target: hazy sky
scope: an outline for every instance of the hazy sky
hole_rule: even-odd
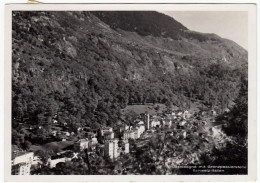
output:
[[[195,31],[206,33],[215,33],[221,37],[226,38],[232,40],[238,44],[246,49],[248,48],[248,17],[247,12],[237,11],[230,11],[226,12],[222,11],[217,12],[215,11],[178,11],[172,12],[161,12],[168,15],[169,15],[189,29]]]

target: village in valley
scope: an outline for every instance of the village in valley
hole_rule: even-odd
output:
[[[200,165],[203,163],[201,159],[214,148],[223,148],[227,141],[232,141],[221,130],[221,124],[215,123],[216,111],[212,110],[195,112],[191,112],[187,110],[174,110],[168,109],[162,112],[150,114],[147,111],[136,116],[130,121],[113,126],[102,126],[96,130],[89,127],[78,127],[77,134],[71,131],[66,123],[61,124],[55,114],[49,138],[57,140],[48,143],[43,147],[46,149],[54,149],[51,156],[43,152],[42,147],[32,145],[27,151],[12,147],[12,174],[20,175],[45,174],[40,171],[47,168],[50,172],[58,167],[62,164],[78,161],[86,162],[88,170],[92,169],[92,174],[106,174],[109,168],[109,174],[143,174],[149,174],[145,167],[153,166],[154,173],[159,174],[172,174],[174,168],[178,170],[181,166]],[[27,131],[33,132],[36,128],[44,128],[42,127],[27,126],[21,123]],[[152,139],[156,140],[161,139],[161,141],[156,141],[154,149],[150,149]],[[144,154],[152,151],[154,154]],[[141,158],[144,162],[137,160]],[[155,163],[152,166],[151,162]],[[95,166],[100,167],[95,169]]]

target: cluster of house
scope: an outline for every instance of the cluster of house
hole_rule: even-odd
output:
[[[117,138],[115,138],[115,134],[112,127],[103,127],[100,131],[101,134],[101,138],[104,142],[104,156],[112,160],[116,159],[121,153],[125,153],[125,154],[129,153],[129,144],[128,139],[123,139],[121,140],[121,144],[120,149],[118,143],[119,143],[119,139]]]
[[[150,116],[148,113],[142,114],[142,119],[144,120],[139,120],[135,125],[135,127],[131,126],[125,126],[125,130],[123,134],[123,139],[137,139],[147,130],[151,130],[157,127],[171,127],[174,119],[180,118],[184,116],[185,119],[189,113],[186,110],[183,114],[183,112],[178,112],[180,113],[176,114],[173,112],[170,114],[166,115],[166,116],[162,114],[160,115],[154,115]]]
[[[63,162],[70,161],[74,158],[78,158],[75,156],[75,152],[79,152],[84,151],[86,148],[89,155],[90,154],[96,153],[108,159],[114,160],[120,156],[120,154],[125,154],[129,153],[129,143],[127,139],[125,139],[119,140],[119,138],[115,138],[115,132],[114,132],[112,127],[103,127],[96,133],[90,132],[86,133],[86,138],[81,139],[77,141],[74,145],[73,151],[63,151],[67,153],[62,153],[62,154],[58,156],[51,157],[48,161],[49,166],[52,168],[56,166],[59,162]],[[120,146],[119,144],[120,141]]]
[[[147,129],[159,127],[160,128],[164,127],[169,128],[173,125],[173,121],[175,122],[177,121],[179,126],[183,126],[188,122],[185,120],[191,117],[191,115],[187,110],[183,111],[177,110],[179,111],[173,111],[168,113],[162,114],[153,115],[150,117],[149,124],[146,126],[148,127]]]
[[[125,131],[124,131],[122,136],[124,137],[121,137],[125,140],[132,139],[136,139],[140,138],[140,136],[144,133],[145,129],[144,122],[142,121],[140,121],[137,125],[136,127],[129,126],[125,126]]]
[[[193,115],[191,116],[187,111],[181,112],[176,112],[176,111],[166,115],[162,115],[158,114],[151,117],[151,124],[153,124],[157,127],[164,127],[169,125],[173,128],[168,129],[166,133],[171,135],[175,137],[176,142],[175,146],[175,150],[172,156],[167,157],[165,164],[171,174],[170,170],[174,166],[194,164],[199,164],[201,152],[208,152],[211,148],[225,145],[225,139],[223,136],[223,132],[219,129],[213,126],[209,125],[207,121],[197,120]],[[162,166],[164,161],[162,161],[155,159],[157,167]],[[214,113],[208,114],[212,116],[217,115]],[[192,146],[193,151],[189,152],[189,150]],[[168,123],[168,121],[173,121],[173,123]],[[211,143],[213,139],[216,143]],[[167,153],[167,147],[164,152]],[[153,129],[150,130],[153,131]]]
[[[85,138],[78,140],[73,146],[73,150],[67,150],[59,153],[52,157],[48,159],[47,165],[51,168],[56,167],[57,163],[63,162],[70,161],[75,158],[78,158],[78,154],[86,149],[89,154],[96,153],[104,157],[113,161],[118,158],[122,154],[129,154],[129,139],[136,139],[140,138],[142,134],[146,131],[153,131],[157,128],[168,128],[173,127],[176,129],[175,134],[178,139],[180,135],[185,139],[189,135],[189,131],[194,131],[194,133],[200,133],[196,131],[199,129],[193,125],[196,123],[187,123],[188,119],[192,116],[187,110],[185,111],[170,111],[164,114],[150,115],[147,113],[141,115],[141,120],[137,120],[133,126],[124,125],[123,127],[119,132],[115,132],[112,127],[103,127],[93,132],[82,128],[79,128],[78,131],[89,131],[85,134]],[[15,157],[12,162],[12,168],[13,174],[24,175],[30,174],[30,168],[39,158],[34,156],[33,151],[28,153],[24,153]],[[59,132],[66,136],[71,136],[70,132]],[[57,120],[54,120],[54,123],[57,123]],[[212,133],[216,133],[216,131],[212,131]],[[53,136],[58,135],[54,133]],[[173,133],[171,130],[171,136]],[[191,130],[184,130],[189,129]]]
[[[129,139],[138,139],[145,131],[155,127],[168,126],[170,127],[172,124],[172,119],[158,118],[158,116],[152,116],[152,117],[148,114],[144,114],[143,119],[137,122],[134,127],[126,125],[125,126],[122,132],[121,139],[114,137],[118,135],[116,135],[112,127],[102,127],[97,133],[89,132],[86,133],[86,138],[78,140],[74,145],[73,151],[69,150],[61,152],[54,156],[48,159],[47,164],[50,168],[54,168],[58,163],[63,162],[70,161],[75,158],[77,158],[77,154],[74,152],[81,152],[88,148],[88,153],[97,153],[109,159],[114,160],[120,156],[120,154],[125,154],[129,153]],[[30,174],[30,170],[35,158],[33,151],[28,153],[19,154],[13,159],[12,164],[13,168],[12,169],[14,174],[22,175],[26,175]],[[68,132],[60,131],[63,135],[68,137],[72,135]],[[56,131],[53,131],[53,136],[57,136]],[[55,119],[53,123],[58,123]],[[180,112],[177,116],[182,114]],[[83,130],[82,128],[78,131]]]

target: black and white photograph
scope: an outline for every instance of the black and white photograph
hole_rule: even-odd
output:
[[[10,144],[11,154],[11,175],[162,175],[248,175],[248,126],[250,122],[248,114],[248,63],[248,28],[249,20],[247,11],[192,11],[118,10],[98,10],[78,11],[64,10],[60,11],[40,10],[12,10],[11,15],[11,121]]]

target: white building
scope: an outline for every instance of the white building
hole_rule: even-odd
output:
[[[103,135],[105,140],[109,140],[114,139],[114,132],[109,131],[105,131],[103,134],[105,135]]]
[[[141,125],[145,125],[144,121],[140,121],[136,124]]]
[[[156,119],[151,122],[151,126],[152,128],[155,127],[159,126],[160,127],[161,126],[161,122],[158,120]]]
[[[130,139],[130,132],[131,131],[128,130],[124,131],[123,136],[123,138],[121,139],[126,140]]]
[[[186,109],[183,113],[183,118],[185,119],[189,118],[189,113]]]
[[[96,137],[93,137],[91,140],[91,142],[93,145],[98,143],[98,141]]]
[[[122,138],[123,140],[134,139],[140,138],[141,135],[144,131],[144,126],[142,126],[144,125],[140,126],[137,128],[131,129],[133,130],[128,130],[123,133],[123,138]]]
[[[47,164],[50,168],[52,168],[56,167],[57,164],[61,162],[66,162],[70,161],[75,158],[77,159],[78,157],[78,153],[74,153],[74,152],[70,150],[68,150],[60,152],[48,159]]]
[[[89,140],[87,139],[81,139],[77,142],[76,143],[75,145],[78,150],[83,151],[83,150],[88,148],[89,146]]]
[[[12,166],[12,174],[15,175],[30,175],[30,172],[31,164],[21,163],[17,164]]]
[[[130,133],[130,139],[135,139],[135,134],[134,130],[131,130]]]
[[[180,111],[179,111],[177,115],[180,116],[184,113]]]
[[[105,157],[106,157],[112,160],[116,159],[119,155],[118,150],[118,140],[116,139],[112,139],[114,140],[107,140],[105,141],[104,152]]]
[[[125,130],[131,130],[132,126],[126,125],[125,126]]]
[[[140,125],[138,128],[141,134],[144,133],[145,129],[144,125]]]
[[[72,158],[62,157],[64,158],[53,159],[49,158],[47,164],[48,164],[50,168],[55,168],[57,164],[63,162],[64,163],[72,160],[70,159]]]
[[[24,153],[15,157],[12,161],[12,173],[15,175],[30,175],[30,170],[34,157],[34,153],[32,152],[27,152],[25,153]]]
[[[183,137],[185,140],[187,136],[187,132],[185,130],[183,133]]]
[[[33,160],[32,165],[38,165],[43,163],[40,158],[39,156],[34,156]]]
[[[119,155],[118,150],[118,141],[119,140],[115,139],[113,141],[113,154],[115,160]]]
[[[96,149],[96,145],[98,144],[97,138],[95,137],[91,138],[91,140],[89,142],[89,148],[93,149],[92,150]]]
[[[124,131],[122,137],[123,140],[128,140],[129,138],[129,131],[127,130],[128,131]]]
[[[128,138],[132,139],[135,139],[135,132],[132,130],[129,131],[130,137]]]
[[[107,140],[105,143],[104,149],[105,147],[104,152],[105,157],[112,159],[113,159],[113,141],[111,140]]]
[[[140,126],[138,126],[138,127],[131,130],[128,130],[123,133],[123,137],[122,138],[123,140],[134,139],[140,138],[141,134],[145,131],[145,127],[142,125]]]
[[[102,127],[101,131],[101,135],[104,136],[104,133],[111,132],[113,132],[113,128],[111,127]]]
[[[129,153],[129,144],[128,140],[123,141],[124,145],[123,143],[124,147],[124,153],[127,154]]]
[[[15,157],[12,161],[12,165],[15,165],[21,163],[31,164],[33,160],[34,156],[34,153],[32,152],[27,152],[23,154]]]
[[[140,138],[140,134],[141,135],[139,130],[136,128],[132,131],[134,131],[134,139],[136,139]]]

